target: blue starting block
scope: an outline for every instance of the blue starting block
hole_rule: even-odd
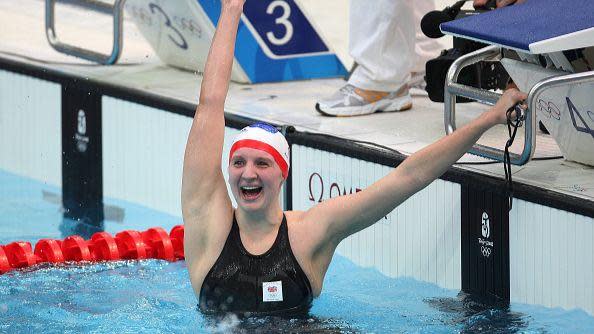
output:
[[[535,54],[555,52],[565,50],[589,47],[594,44],[594,1],[590,0],[529,0],[524,3],[506,7],[481,14],[445,23],[440,26],[443,33],[461,37],[507,48]]]
[[[239,25],[235,53],[235,60],[232,72],[232,80],[245,83],[253,83],[298,80],[345,76],[347,71],[295,0],[246,0],[242,17]],[[123,19],[124,9],[133,20],[140,31],[162,61],[172,66],[194,71],[202,72],[219,17],[221,8],[220,0],[116,0],[113,4],[87,0],[77,0],[76,4],[89,10],[110,13],[113,17],[113,44],[111,54],[104,54],[60,41],[55,30],[55,0],[46,0],[46,31],[48,42],[57,51],[106,65],[115,64],[119,58],[123,44]]]
[[[238,30],[232,79],[239,82],[252,83],[298,80],[344,76],[348,73],[340,60],[327,44],[295,0],[247,0]],[[220,14],[221,6],[220,0],[150,0],[126,0],[126,9],[143,35],[151,45],[161,60],[170,65],[196,71],[202,71]]]
[[[534,153],[536,142],[536,125],[538,121],[543,122],[567,159],[594,166],[594,70],[594,0],[527,0],[526,2],[442,24],[440,28],[443,33],[492,45],[461,57],[453,63],[447,75],[444,100],[445,126],[448,134],[456,130],[455,118],[456,96],[461,96],[489,104],[494,104],[502,94],[460,84],[456,80],[463,68],[480,61],[500,61],[520,89],[529,93],[525,124],[524,151],[520,154],[511,154],[511,162],[520,165],[529,161]],[[503,150],[476,144],[469,152],[491,159],[503,161]],[[585,66],[578,67],[574,60],[567,57],[568,51],[581,55]],[[515,59],[505,57],[504,49],[516,51]]]

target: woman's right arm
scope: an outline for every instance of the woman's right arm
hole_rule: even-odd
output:
[[[223,184],[224,180],[221,170],[221,161],[225,127],[224,114],[224,105],[228,90],[234,56],[234,48],[238,25],[241,15],[244,0],[224,0],[219,20],[206,63],[200,93],[199,103],[195,115],[187,142],[184,160],[182,186],[182,203],[184,209],[195,206],[204,199],[211,198],[205,191],[211,191]]]
[[[232,208],[221,167],[221,162],[225,128],[224,109],[234,57],[234,49],[238,26],[242,12],[244,0],[222,0],[221,14],[206,62],[199,100],[187,142],[184,159],[181,196],[183,217],[185,226],[185,250],[187,262],[190,270],[199,267],[194,265],[209,247],[211,241],[217,239],[225,225],[214,223],[231,219]]]

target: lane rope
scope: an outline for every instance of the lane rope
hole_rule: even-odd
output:
[[[31,243],[23,241],[17,241],[4,245],[0,245],[0,275],[13,270],[31,267],[43,263],[49,263],[54,264],[76,262],[91,262],[126,260],[159,259],[170,261],[185,260],[183,240],[184,240],[184,225],[176,225],[168,234],[162,227],[154,227],[142,232],[131,230],[122,231],[113,236],[106,232],[98,232],[94,234],[87,240],[78,235],[72,235],[62,240],[56,239],[41,239],[32,247]]]

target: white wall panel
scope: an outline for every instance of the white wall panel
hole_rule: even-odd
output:
[[[425,189],[410,198],[387,216],[372,226],[349,237],[340,244],[337,251],[361,266],[375,267],[384,274],[394,277],[402,277],[406,276],[440,285],[447,288],[461,289],[461,272],[460,265],[461,247],[460,230],[461,190],[459,184],[437,180]],[[293,145],[293,209],[298,210],[306,210],[316,204],[321,197],[323,201],[336,196],[339,190],[341,194],[355,192],[357,188],[364,189],[391,171],[390,167],[298,145]]]
[[[102,126],[103,130],[103,168],[104,196],[126,200],[177,216],[181,216],[181,181],[184,151],[187,138],[192,122],[191,118],[175,114],[138,104],[103,96]],[[237,130],[226,128],[224,153],[229,151],[229,139],[236,134]],[[223,153],[223,171],[226,176],[228,156]]]
[[[61,85],[23,75],[0,70],[0,168],[9,172],[38,180],[45,183],[60,187],[62,182],[61,157]]]
[[[510,214],[510,293],[511,301],[570,309],[581,308],[594,315],[594,250],[592,244],[594,240],[594,219],[521,200],[515,200],[512,212]]]

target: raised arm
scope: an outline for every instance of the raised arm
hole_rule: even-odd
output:
[[[241,15],[244,0],[224,0],[220,17],[205,66],[203,82],[201,86],[199,102],[187,142],[184,160],[182,187],[182,204],[185,209],[210,198],[209,192],[225,184],[221,169],[221,161],[224,136],[224,105],[228,90],[234,55],[234,48],[238,25]]]
[[[409,157],[393,171],[364,190],[351,195],[334,198],[321,203],[305,213],[305,221],[318,222],[311,227],[318,230],[313,234],[320,238],[316,242],[320,251],[325,249],[332,252],[342,239],[373,224],[389,213],[401,203],[414,194],[425,187],[441,175],[464,154],[469,150],[485,131],[497,124],[504,124],[506,120],[506,111],[517,103],[527,98],[526,94],[522,93],[514,88],[505,92],[503,96],[494,107],[463,127]]]
[[[198,295],[205,268],[210,264],[206,262],[218,241],[225,236],[231,223],[232,205],[227,192],[221,164],[225,125],[224,114],[224,104],[228,90],[234,56],[234,49],[237,31],[242,11],[244,0],[222,0],[222,10],[206,63],[201,87],[199,103],[195,113],[188,139],[184,158],[181,201],[185,230],[185,254],[192,284]]]

